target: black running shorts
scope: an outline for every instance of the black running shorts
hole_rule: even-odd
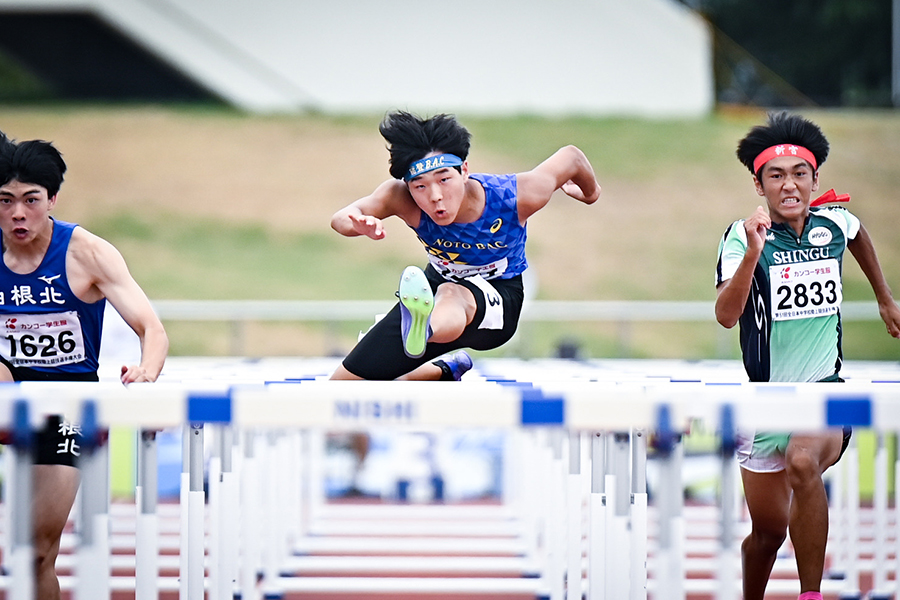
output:
[[[33,440],[34,464],[75,466],[81,451],[82,438],[80,426],[63,421],[59,415],[48,415],[43,428],[35,432]],[[0,362],[8,368],[16,381],[100,381],[97,372],[74,373],[57,371],[41,371],[25,367],[17,367],[0,358]],[[9,443],[8,436],[3,436],[3,443]]]
[[[507,279],[492,279],[487,281],[488,289],[484,285],[484,279],[477,283],[468,279],[457,282],[471,290],[476,301],[476,312],[472,322],[457,340],[449,343],[428,343],[424,355],[418,358],[410,358],[404,353],[401,335],[401,320],[399,303],[369,330],[344,360],[343,365],[350,373],[367,380],[393,380],[442,355],[461,348],[470,348],[476,350],[487,350],[499,347],[508,341],[516,331],[524,298],[522,275]],[[439,285],[455,283],[444,279],[429,265],[424,272],[435,293]],[[493,328],[484,328],[487,324]],[[497,302],[498,296],[502,303]]]

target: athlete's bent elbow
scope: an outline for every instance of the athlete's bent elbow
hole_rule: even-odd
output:
[[[331,220],[331,228],[338,233],[345,236],[351,236],[352,229],[346,225],[350,218],[342,211],[334,214]]]
[[[738,320],[737,318],[734,318],[729,315],[722,315],[717,312],[716,315],[716,319],[718,323],[727,329],[731,329],[737,324]]]

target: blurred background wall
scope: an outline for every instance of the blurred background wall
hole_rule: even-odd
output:
[[[311,110],[329,112],[382,111],[391,107],[427,112],[452,106],[455,111],[491,113],[572,113],[653,116],[702,116],[714,108],[713,45],[710,29],[700,14],[673,0],[555,0],[461,0],[451,3],[414,3],[398,0],[229,0],[0,0],[0,51],[7,56],[7,70],[19,70],[19,82],[73,100],[218,100],[252,112]]]

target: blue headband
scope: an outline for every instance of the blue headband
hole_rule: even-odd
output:
[[[463,160],[457,156],[450,154],[442,154],[425,158],[413,162],[409,167],[407,172],[403,178],[406,182],[427,172],[447,167],[455,167],[463,165]]]

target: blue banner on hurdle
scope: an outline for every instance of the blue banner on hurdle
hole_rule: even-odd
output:
[[[871,400],[867,395],[858,397],[831,397],[826,399],[826,425],[831,426],[848,426],[871,427],[873,422]]]
[[[539,388],[526,389],[522,389],[521,400],[521,425],[564,425],[564,398],[553,396],[545,396]]]
[[[187,420],[191,423],[230,423],[232,419],[232,400],[230,392],[223,393],[191,393],[187,399]]]

